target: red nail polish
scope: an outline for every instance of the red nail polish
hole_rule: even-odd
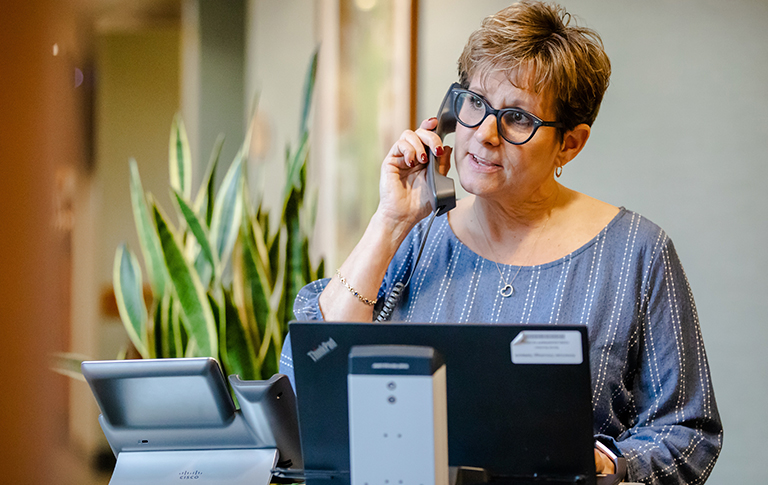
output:
[[[427,161],[427,157],[426,153],[422,153],[420,158],[423,163]]]
[[[435,148],[435,153],[438,157],[443,155],[444,154],[444,150],[442,146],[439,146]]]

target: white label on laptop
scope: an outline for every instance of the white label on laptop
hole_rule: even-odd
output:
[[[511,343],[511,356],[513,364],[581,364],[583,359],[581,336],[580,332],[575,330],[539,330],[535,331],[521,331]]]

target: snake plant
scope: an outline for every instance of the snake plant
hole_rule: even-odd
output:
[[[135,159],[130,161],[130,190],[133,213],[152,301],[148,309],[143,298],[144,275],[138,257],[123,243],[117,248],[114,261],[113,283],[120,316],[131,342],[142,358],[164,358],[206,356],[218,358],[227,374],[238,374],[244,379],[267,378],[277,371],[280,351],[292,314],[292,304],[299,288],[324,274],[324,263],[312,266],[309,255],[309,229],[312,225],[314,203],[307,202],[306,173],[309,150],[308,114],[316,75],[317,53],[311,59],[305,85],[298,146],[286,152],[286,183],[275,229],[270,230],[270,215],[261,203],[254,207],[249,196],[245,177],[251,129],[217,189],[214,181],[223,139],[217,141],[201,185],[194,194],[191,186],[192,166],[188,139],[181,119],[177,115],[172,124],[169,147],[170,186],[177,225],[152,195],[144,191]]]

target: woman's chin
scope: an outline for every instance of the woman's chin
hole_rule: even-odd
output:
[[[497,191],[500,186],[500,182],[497,177],[494,177],[493,174],[481,173],[471,170],[457,170],[459,174],[459,182],[462,187],[467,193],[478,196],[486,196]]]
[[[471,177],[459,176],[459,182],[464,191],[472,195],[479,197],[487,197],[497,192],[496,188],[496,184],[489,184],[487,181],[479,180],[475,177]]]

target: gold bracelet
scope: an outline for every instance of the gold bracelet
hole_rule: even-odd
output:
[[[365,297],[352,287],[341,274],[337,268],[336,274],[339,278],[339,280],[354,296],[358,298],[359,301],[367,305],[371,306],[376,305],[377,299],[371,300]]]

